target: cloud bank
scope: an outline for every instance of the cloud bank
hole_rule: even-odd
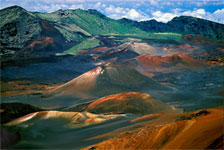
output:
[[[139,21],[154,19],[161,22],[166,22],[170,21],[174,17],[183,15],[186,16],[192,16],[206,19],[224,24],[224,0],[198,0],[194,1],[190,0],[145,0],[137,1],[139,0],[106,0],[102,1],[98,0],[20,0],[0,0],[0,8],[3,8],[14,5],[18,5],[30,11],[47,12],[53,12],[60,9],[79,9],[77,8],[86,9],[95,9],[99,11],[109,17],[115,19],[126,18]]]
[[[206,12],[205,9],[200,8],[192,11],[186,10],[188,11],[178,10],[175,9],[171,11],[173,12],[166,12],[156,11],[152,13],[152,18],[158,20],[156,21],[166,22],[170,21],[173,18],[177,16],[191,16],[199,18],[207,19],[212,21],[219,22],[224,24],[224,7],[223,9],[219,9],[213,12],[214,13]]]

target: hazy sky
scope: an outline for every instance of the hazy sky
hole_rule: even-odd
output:
[[[75,9],[79,8],[84,9],[96,9],[102,13],[112,18],[117,19],[123,18],[123,17],[139,21],[152,19],[156,19],[157,21],[166,22],[172,19],[173,17],[182,15],[193,16],[210,20],[218,22],[224,24],[224,0],[100,0],[41,0],[0,0],[0,9],[10,6],[14,5],[18,5],[30,11],[48,12],[52,12],[61,9]]]

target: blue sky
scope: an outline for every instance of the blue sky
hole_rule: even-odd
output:
[[[210,20],[218,22],[224,24],[224,0],[100,0],[40,0],[0,0],[0,9],[10,6],[14,5],[18,5],[30,11],[48,12],[52,12],[61,9],[75,9],[79,8],[84,9],[96,9],[102,13],[114,19],[119,19],[125,17],[134,20],[141,21],[145,20],[156,19],[157,21],[166,22],[172,19],[173,17],[182,15],[189,16],[193,16]]]

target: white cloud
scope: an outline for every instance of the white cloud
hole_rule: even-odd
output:
[[[178,12],[183,11],[183,9],[179,8],[174,8],[176,9],[172,9],[171,12],[176,13],[180,13]]]
[[[70,6],[69,9],[76,9],[81,8],[79,9],[84,9],[84,6],[82,4],[76,5],[74,4]]]
[[[64,4],[64,3],[68,4],[80,2],[84,2],[86,0],[39,0],[40,1],[44,3],[52,4],[53,3],[59,3]],[[37,0],[33,0],[33,1],[37,1]]]
[[[158,1],[154,0],[149,0],[150,4],[153,5],[158,5]]]
[[[153,16],[152,19],[156,19],[158,21],[163,22],[167,22],[176,16],[178,16],[176,14],[168,13],[164,13],[160,11],[155,11],[157,12],[153,12],[152,15]]]
[[[69,7],[73,7],[75,6],[71,6],[63,4],[56,4],[46,5],[38,4],[37,6],[32,9],[32,11],[40,11],[45,10],[47,12],[52,12],[56,11],[60,9],[73,9]]]
[[[102,4],[102,7],[106,7],[106,4]]]
[[[224,7],[223,9],[219,9],[214,12],[213,14],[217,16],[218,17],[224,17]]]
[[[204,9],[196,9],[198,10],[190,11],[185,11],[181,13],[181,15],[190,16],[198,17],[199,18],[204,18],[202,17],[206,15],[206,13]]]
[[[188,16],[192,16],[206,19],[224,24],[224,8],[222,7],[213,12],[209,12],[202,8],[191,10],[184,10],[185,7],[179,6],[183,9],[173,7],[173,5],[183,5],[183,0],[140,0],[142,1],[134,0],[103,0],[105,1],[99,0],[25,0],[21,1],[17,0],[0,0],[0,8],[3,8],[14,5],[19,5],[30,11],[48,12],[52,12],[61,9],[75,9],[79,8],[84,9],[95,9],[101,12],[107,16],[114,19],[126,18],[139,21],[147,20],[152,19],[156,19],[157,21],[166,22],[170,21],[174,17],[183,15]],[[224,0],[200,0],[192,1],[194,0],[189,0],[184,3],[189,1],[189,5],[193,6],[212,5],[216,8],[216,5],[220,5],[224,4]],[[145,6],[145,10],[142,10],[141,6]],[[176,8],[171,10],[170,8]],[[164,12],[166,10],[169,12]]]
[[[219,9],[212,13],[208,12],[207,13],[204,9],[200,9],[202,8],[191,11],[185,11],[181,9],[174,9],[169,13],[166,12],[166,13],[159,11],[154,12],[153,11],[151,19],[156,19],[157,21],[166,22],[167,22],[174,18],[174,17],[183,15],[184,16],[191,16],[199,18],[202,18],[217,22],[224,23],[224,7],[223,9]]]
[[[97,8],[101,7],[101,2],[97,2],[97,3],[93,6]]]
[[[110,7],[106,7],[105,11],[107,11],[105,12],[112,15],[113,14],[120,14],[118,13],[122,14],[126,13],[125,9],[121,7],[116,7],[112,5],[108,6]]]
[[[142,12],[138,10],[132,8],[132,9],[120,7],[116,7],[113,5],[109,5],[109,7],[106,7],[105,10],[105,14],[107,15],[111,18],[116,19],[126,18],[134,20],[142,21],[143,20],[148,20],[149,18],[149,16]]]
[[[141,16],[135,9],[131,9],[127,14],[127,18],[134,19],[134,20],[140,18]]]
[[[208,19],[219,22],[224,24],[224,7],[223,9],[220,9],[216,10],[214,13],[207,15],[211,18],[208,18]]]
[[[206,13],[204,9],[199,9],[195,11],[197,12],[196,13],[203,15],[207,14]]]

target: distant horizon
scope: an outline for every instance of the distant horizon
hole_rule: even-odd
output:
[[[59,9],[52,12],[44,12],[34,11],[30,11],[26,9],[21,6],[15,5],[13,5],[8,7],[2,8],[0,10],[2,10],[8,8],[13,7],[15,6],[20,7],[26,10],[26,11],[35,13],[35,12],[39,13],[37,12],[42,13],[53,13],[60,10],[66,11],[67,10],[76,10],[80,9],[86,11],[91,10],[95,10],[109,18],[116,20],[124,19],[140,22],[145,21],[149,21],[156,20],[157,22],[166,23],[168,23],[166,22],[159,21],[154,18],[150,18],[149,20],[140,20],[142,21],[135,20],[128,18],[125,17],[117,19],[112,18],[108,16],[102,12],[99,11],[99,10],[91,8],[85,9],[79,8],[73,9],[67,8],[69,9]],[[214,22],[219,23],[224,25],[224,23],[222,23],[206,19],[207,18],[199,18],[194,16],[180,15],[181,16],[176,16],[174,17],[170,20],[168,22],[172,20],[173,19],[177,17],[192,17],[200,19],[202,19]]]
[[[159,0],[145,0],[141,1],[135,0],[107,0],[103,1],[95,0],[56,0],[52,1],[48,0],[26,0],[22,1],[16,0],[0,0],[1,6],[0,4],[0,9],[2,9],[13,6],[19,6],[31,12],[38,12],[47,13],[54,12],[61,9],[65,10],[69,9],[74,10],[79,8],[83,10],[94,9],[108,17],[116,20],[120,19],[125,18],[136,21],[145,21],[155,19],[156,21],[166,23],[171,20],[175,17],[184,16],[190,16],[207,20],[219,23],[224,24],[224,1],[220,0],[199,0],[195,1],[183,0],[167,0],[163,1]]]

